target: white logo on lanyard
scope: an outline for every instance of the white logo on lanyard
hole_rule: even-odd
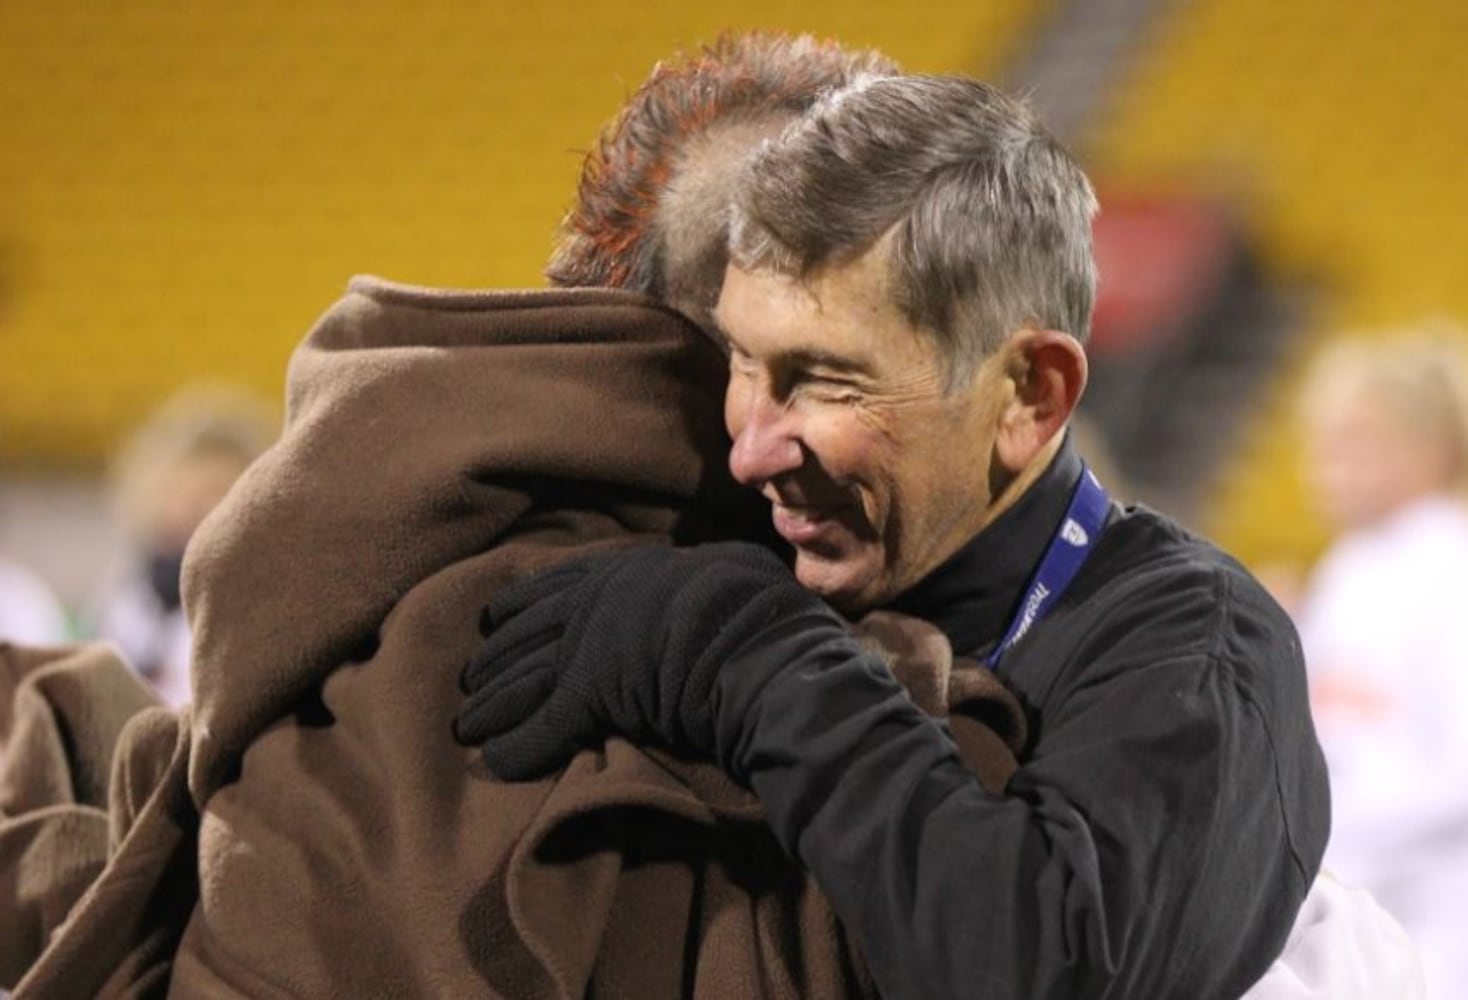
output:
[[[1061,529],[1060,536],[1064,541],[1075,547],[1082,547],[1088,544],[1089,536],[1083,527],[1073,518],[1067,518]]]
[[[1016,642],[1025,635],[1038,616],[1040,608],[1051,592],[1043,583],[1039,583],[1027,599],[1021,619],[1009,639],[1010,644]]]

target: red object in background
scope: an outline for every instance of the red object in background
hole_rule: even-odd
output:
[[[1119,194],[1112,191],[1102,196],[1103,209],[1094,226],[1095,251],[1100,277],[1089,346],[1092,351],[1120,353],[1142,348],[1167,338],[1184,327],[1187,321],[1214,300],[1241,246],[1231,220],[1218,206],[1199,198],[1160,194]]]

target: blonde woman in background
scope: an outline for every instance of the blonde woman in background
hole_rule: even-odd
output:
[[[268,405],[237,388],[191,386],[164,402],[133,435],[115,460],[112,484],[120,519],[129,542],[129,565],[121,580],[105,595],[96,616],[96,634],[118,645],[126,660],[148,679],[164,701],[175,708],[189,700],[189,630],[181,607],[180,580],[184,551],[195,529],[230,489],[240,474],[274,439],[278,426]]]
[[[1311,575],[1299,614],[1317,726],[1331,774],[1333,827],[1325,865],[1348,883],[1367,888],[1400,920],[1420,949],[1432,998],[1461,997],[1468,981],[1468,816],[1468,634],[1463,627],[1468,587],[1468,333],[1446,328],[1341,341],[1324,352],[1311,369],[1302,399],[1309,484],[1321,509],[1342,532]]]

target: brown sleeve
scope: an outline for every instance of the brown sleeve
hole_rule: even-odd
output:
[[[116,849],[136,821],[139,813],[161,783],[175,752],[180,732],[188,729],[181,715],[161,707],[154,707],[133,717],[119,738],[114,758],[109,793],[109,852]]]
[[[157,701],[147,687],[123,664],[111,647],[95,644],[41,649],[0,644],[0,985],[11,987],[34,961],[105,866],[108,850],[107,781],[119,735],[129,718]]]

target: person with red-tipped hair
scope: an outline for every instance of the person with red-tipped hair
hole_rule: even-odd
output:
[[[197,530],[184,561],[181,593],[193,635],[193,703],[186,711],[140,710],[77,787],[83,800],[51,813],[86,831],[44,841],[94,852],[64,858],[0,835],[0,848],[26,859],[23,877],[1,881],[0,972],[25,971],[18,996],[97,996],[157,992],[206,996],[724,996],[873,995],[859,955],[816,887],[779,852],[751,795],[709,769],[624,743],[589,755],[564,774],[539,782],[501,783],[452,738],[462,665],[481,642],[479,609],[509,581],[579,552],[618,546],[768,537],[756,501],[729,478],[720,409],[728,365],[720,344],[700,326],[716,298],[726,252],[729,191],[746,155],[831,89],[894,67],[879,56],[809,39],[760,34],[732,36],[660,65],[593,149],[545,292],[444,291],[360,277],[319,321],[290,361],[284,432]],[[97,749],[71,731],[53,745]],[[73,759],[50,761],[67,778]]]

